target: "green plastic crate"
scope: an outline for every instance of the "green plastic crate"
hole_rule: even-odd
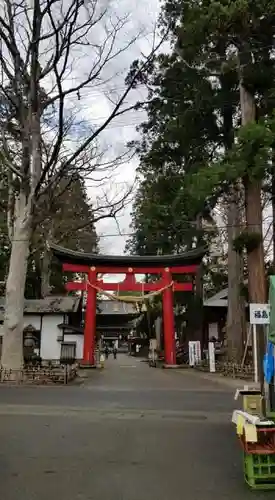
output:
[[[244,453],[244,471],[245,479],[249,486],[254,489],[261,490],[275,490],[275,454],[266,455],[264,454],[248,454]]]

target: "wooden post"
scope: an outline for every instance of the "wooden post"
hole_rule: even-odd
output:
[[[96,302],[97,292],[95,288],[91,285],[96,283],[97,272],[93,267],[89,270],[88,277],[87,295],[86,308],[85,325],[84,334],[83,357],[83,364],[94,366],[95,364],[95,351],[96,329]]]
[[[174,321],[173,298],[173,291],[172,286],[168,286],[163,292],[163,314],[164,336],[164,343],[165,363],[168,365],[176,365],[176,360],[175,337]],[[172,276],[169,268],[165,268],[163,275],[164,282],[167,286],[172,283]]]

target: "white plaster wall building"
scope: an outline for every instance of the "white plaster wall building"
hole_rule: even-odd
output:
[[[59,361],[60,359],[62,345],[69,343],[74,346],[75,352],[75,360],[82,361],[83,357],[84,327],[85,307],[83,307],[82,298],[71,296],[51,296],[39,300],[35,299],[25,300],[24,311],[24,330],[31,330],[32,335],[35,339],[35,353],[44,361]],[[117,338],[119,334],[129,333],[131,326],[131,320],[138,314],[136,308],[130,303],[125,304],[120,302],[115,302],[108,300],[100,300],[97,305],[97,335],[108,339]],[[4,318],[4,297],[0,298],[0,357],[3,334],[3,330],[2,326]]]
[[[53,360],[58,361],[60,358],[62,343],[69,342],[75,344],[75,353],[78,360],[82,359],[83,347],[83,332],[80,327],[82,316],[81,298],[69,296],[61,297],[52,296],[39,300],[25,300],[24,313],[24,330],[31,327],[36,341],[35,350],[36,354],[44,360]],[[0,298],[0,324],[3,324],[4,316],[4,298]],[[1,326],[0,335],[0,345],[2,344],[3,330]]]

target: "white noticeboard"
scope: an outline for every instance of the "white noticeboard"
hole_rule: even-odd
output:
[[[260,325],[269,324],[270,322],[270,304],[263,304],[251,303],[249,304],[250,324],[255,325]]]
[[[200,341],[189,341],[189,364],[190,366],[194,366],[200,363],[201,361],[201,348]]]

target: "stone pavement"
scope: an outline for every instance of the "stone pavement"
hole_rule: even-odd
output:
[[[139,360],[121,354],[117,360],[109,359],[103,371],[91,371],[82,386],[52,387],[0,387],[0,485],[2,500],[166,500],[234,500],[247,500],[256,496],[243,483],[241,464],[241,455],[230,420],[234,404],[232,388],[207,380],[196,373],[154,369]],[[257,499],[266,498],[272,495],[257,493]]]
[[[254,387],[252,388],[260,389],[260,384],[256,383],[251,380],[236,378],[227,377],[220,373],[211,373],[198,370],[194,369],[189,369],[193,372],[193,376],[197,376],[201,379],[207,380],[213,383],[217,383],[232,388],[233,391],[237,389],[241,389],[245,386]],[[185,370],[180,370],[183,371]]]

